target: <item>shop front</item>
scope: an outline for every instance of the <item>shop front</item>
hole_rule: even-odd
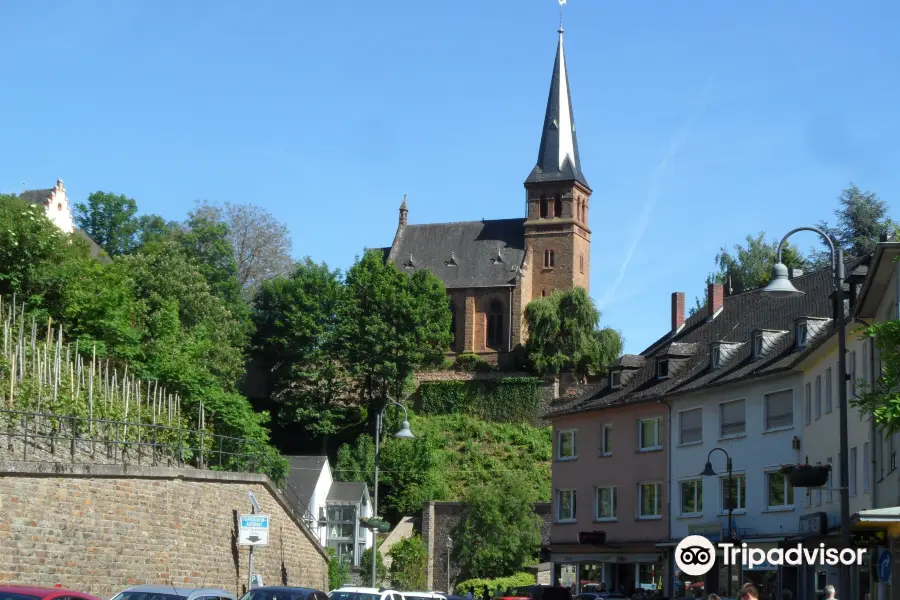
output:
[[[620,553],[603,552],[578,554],[552,553],[551,560],[553,567],[553,583],[571,589],[574,594],[585,592],[598,591],[618,592],[630,596],[641,590],[648,594],[653,593],[661,594],[666,576],[666,555],[662,552],[646,553]]]

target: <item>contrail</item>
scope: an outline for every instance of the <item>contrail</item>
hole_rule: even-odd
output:
[[[633,240],[628,248],[619,273],[598,304],[601,309],[610,303],[614,297],[623,279],[637,247],[640,243],[649,225],[657,201],[663,193],[663,179],[668,166],[688,140],[696,124],[706,109],[716,76],[714,73],[708,80],[699,101],[697,107],[689,117],[677,136],[672,140],[666,153],[654,172],[650,185],[648,196],[636,225]]]

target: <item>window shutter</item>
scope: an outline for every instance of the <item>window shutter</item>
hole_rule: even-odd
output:
[[[785,390],[770,394],[764,395],[765,409],[765,421],[767,430],[782,427],[787,427],[793,425],[793,390]]]
[[[682,444],[701,441],[702,437],[702,410],[699,408],[686,411],[680,413],[680,443]]]
[[[730,435],[744,433],[745,429],[745,400],[738,400],[722,404],[720,409],[721,411],[721,435]]]

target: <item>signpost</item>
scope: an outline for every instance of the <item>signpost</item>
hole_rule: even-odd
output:
[[[261,509],[253,493],[247,492],[252,505],[252,514],[240,516],[238,536],[238,545],[249,546],[248,582],[247,587],[248,592],[254,588],[254,584],[262,585],[262,576],[253,574],[254,547],[268,545],[269,515],[255,514]]]
[[[891,550],[885,548],[880,552],[877,564],[877,572],[880,583],[890,583],[893,567],[893,562]]]

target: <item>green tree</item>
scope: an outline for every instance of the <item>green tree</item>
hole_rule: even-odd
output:
[[[417,271],[410,275],[400,272],[393,263],[385,263],[380,251],[369,251],[349,269],[346,278],[348,298],[341,315],[342,344],[347,365],[361,392],[364,405],[378,411],[390,397],[401,397],[405,382],[418,369],[442,364],[451,339],[450,327],[451,317],[444,287],[441,281],[428,270]]]
[[[427,586],[425,574],[427,566],[427,547],[419,534],[399,541],[393,545],[388,553],[392,560],[389,572],[391,585],[394,589],[403,590],[425,590]]]
[[[529,485],[514,473],[501,472],[492,480],[471,489],[465,501],[467,509],[463,518],[454,530],[452,537],[454,541],[453,556],[460,568],[464,577],[499,577],[511,575],[521,570],[523,566],[532,563],[540,547],[542,521],[534,511],[536,495]]]
[[[891,320],[870,326],[861,331],[863,336],[873,338],[878,352],[881,365],[881,373],[871,386],[867,386],[863,380],[858,382],[858,396],[850,399],[850,405],[857,407],[864,413],[872,414],[876,423],[885,429],[888,435],[900,431],[900,320]]]
[[[624,350],[624,339],[619,331],[609,328],[604,328],[592,331],[592,346],[590,351],[583,359],[578,371],[584,373],[595,376],[604,375],[608,372],[608,366],[621,356]]]
[[[360,576],[365,585],[369,585],[371,576],[372,548],[367,548],[362,553],[360,561]],[[377,559],[376,568],[376,574],[377,584],[384,582],[387,578],[388,572],[381,552],[376,552]],[[379,548],[382,544],[378,543]]]
[[[148,215],[142,215],[137,218],[136,248],[139,248],[155,242],[159,242],[171,236],[180,226],[177,222],[171,221],[166,221],[163,217],[153,214]]]
[[[343,360],[339,324],[346,296],[339,271],[332,271],[324,264],[316,264],[306,257],[288,278],[275,278],[262,282],[255,299],[253,317],[255,328],[251,353],[270,376],[268,394],[279,406],[279,418],[290,423],[300,423],[309,433],[319,436],[333,435],[345,426],[348,414],[345,406],[348,400],[347,375]]]
[[[831,226],[825,221],[820,221],[819,227],[825,230],[843,249],[848,256],[862,256],[872,251],[883,234],[894,235],[897,231],[897,225],[888,216],[888,205],[873,192],[861,190],[852,183],[838,195],[838,207],[834,212],[837,225]],[[824,249],[813,252],[813,259],[818,266],[827,266],[831,264],[830,250]]]
[[[719,283],[724,285],[729,294],[735,294],[766,286],[770,282],[773,267],[777,260],[777,249],[780,239],[766,242],[764,231],[754,236],[749,234],[746,238],[746,245],[734,244],[732,252],[723,246],[715,258],[717,271],[708,276],[706,283]],[[809,263],[796,247],[787,242],[782,253],[782,262],[789,267],[803,269],[808,267]],[[695,299],[695,304],[689,312],[693,314],[703,307],[706,301],[705,294]]]
[[[75,223],[111,256],[115,256],[130,253],[135,249],[137,241],[138,221],[135,216],[137,212],[137,204],[135,200],[124,195],[117,195],[112,193],[98,191],[89,195],[86,203],[75,204]]]
[[[328,576],[330,590],[340,589],[349,579],[349,571],[346,561],[338,560],[334,548],[328,548],[329,555]]]

